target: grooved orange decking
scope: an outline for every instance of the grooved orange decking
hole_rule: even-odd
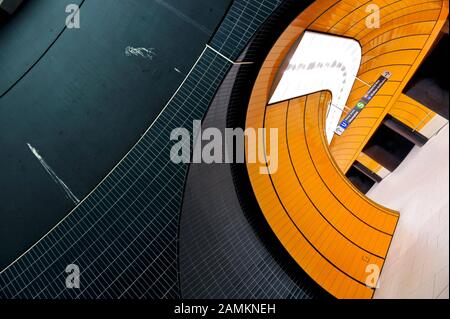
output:
[[[383,119],[393,106],[401,101],[400,94],[415,72],[436,40],[448,16],[448,1],[440,0],[375,0],[373,1],[355,1],[350,3],[343,1],[316,1],[317,5],[322,2],[323,8],[328,8],[308,29],[350,37],[359,41],[362,47],[362,64],[357,76],[369,84],[375,82],[382,72],[386,70],[393,72],[393,76],[341,137],[336,135],[331,145],[331,151],[338,165],[343,172],[347,172]],[[380,28],[370,29],[366,27],[366,9],[368,4],[377,4],[380,9]],[[351,109],[369,88],[360,82],[356,82],[347,103]],[[409,125],[406,121],[411,121],[411,116],[406,116],[403,111],[402,121]],[[394,116],[399,117],[400,110],[393,110]]]
[[[448,14],[448,2],[439,0],[413,0],[355,1],[317,0],[294,20],[274,45],[264,63],[254,85],[247,113],[246,128],[279,128],[279,169],[269,175],[260,175],[260,164],[246,163],[252,187],[264,216],[280,241],[296,262],[322,287],[338,298],[372,298],[374,290],[366,286],[366,266],[372,263],[382,267],[400,214],[372,202],[362,194],[345,178],[344,173],[357,158],[364,146],[391,108],[433,44]],[[287,53],[298,38],[306,29],[336,34],[357,39],[362,45],[363,58],[358,77],[372,84],[384,70],[392,71],[393,76],[342,137],[336,137],[329,150],[324,133],[326,105],[330,98],[329,93],[322,92],[280,103],[276,105],[267,106],[274,79]],[[365,27],[365,9],[367,4],[378,4],[381,9],[381,28],[370,30]],[[351,107],[364,95],[368,87],[356,81],[347,105]]]
[[[370,170],[374,173],[378,173],[383,167],[383,166],[364,153],[362,152],[361,152],[358,157],[357,160],[358,162]]]
[[[435,113],[420,103],[409,97],[403,94],[402,94],[392,107],[388,113],[402,122],[413,130],[419,131],[435,117],[437,113]]]
[[[272,128],[278,129],[278,170],[268,175],[259,174],[260,164],[247,164],[252,185],[259,204],[270,226],[291,255],[304,270],[320,285],[335,296],[341,298],[371,298],[374,291],[365,284],[367,276],[366,268],[370,263],[382,268],[398,218],[398,214],[383,208],[365,198],[362,194],[358,193],[338,170],[331,158],[324,133],[325,115],[330,97],[330,93],[318,93],[267,107],[249,109],[246,127],[265,127],[268,131]]]

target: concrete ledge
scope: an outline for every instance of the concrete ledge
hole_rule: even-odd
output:
[[[412,129],[400,121],[392,117],[388,117],[384,120],[383,124],[395,132],[399,134],[411,142],[420,147],[421,147],[427,143],[428,139],[420,133],[416,131],[410,130]]]

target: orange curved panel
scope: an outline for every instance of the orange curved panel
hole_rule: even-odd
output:
[[[288,134],[287,114],[292,103],[285,103],[268,108],[265,119],[266,129],[275,128],[279,130],[279,167],[277,173],[272,173],[270,177],[274,192],[273,201],[277,198],[281,202],[277,214],[287,214],[296,226],[300,230],[313,246],[317,248],[323,255],[340,269],[344,269],[347,274],[363,283],[366,277],[365,270],[366,262],[363,260],[369,260],[381,267],[383,258],[378,257],[375,253],[385,254],[390,240],[390,236],[377,233],[382,244],[386,243],[385,247],[380,247],[373,244],[372,238],[363,236],[377,231],[367,228],[338,202],[323,194],[324,189],[319,188],[321,184],[317,175],[312,173],[313,169],[307,163],[305,158],[302,167],[302,171],[307,173],[297,173],[293,167],[292,154],[297,153],[301,155],[307,154],[305,145],[296,145],[289,147],[299,139],[287,142],[289,137],[296,137],[300,135]],[[343,252],[353,257],[351,261],[343,256]],[[330,240],[338,249],[330,249]],[[294,104],[292,112],[300,111]]]
[[[340,174],[336,174],[337,170],[330,160],[329,155],[326,151],[326,143],[322,138],[324,125],[320,123],[324,117],[317,107],[317,96],[312,95],[300,100],[294,100],[289,103],[288,132],[290,153],[295,172],[302,184],[310,199],[318,210],[347,238],[362,248],[378,256],[384,256],[387,252],[393,230],[385,226],[386,220],[392,219],[392,224],[394,228],[398,217],[388,214],[383,218],[374,219],[372,215],[367,213],[374,209],[369,202],[360,197],[347,196],[350,194],[354,195],[353,189]]]
[[[360,154],[357,159],[358,162],[370,170],[374,173],[377,173],[383,169],[384,167],[380,164],[374,160],[364,153],[360,153]]]
[[[427,125],[437,114],[424,106],[420,103],[409,97],[403,94],[399,98],[388,113],[414,130],[419,131]]]
[[[364,28],[362,32],[358,33],[355,38],[359,39],[363,47],[367,43],[376,39],[379,41],[386,41],[398,36],[398,34],[405,30],[409,30],[422,33],[424,28],[428,28],[431,23],[435,23],[438,19],[440,14],[440,8],[424,10],[417,6],[417,12],[413,12],[408,14],[394,17],[390,20],[386,21],[386,17],[383,18],[380,29],[374,29]]]
[[[421,50],[423,46],[426,42],[428,38],[428,34],[415,34],[412,32],[409,34],[403,34],[390,40],[381,43],[371,42],[367,44],[364,48],[363,55],[370,57],[378,56],[386,52],[393,52],[405,49],[406,48],[412,49]]]
[[[436,40],[443,26],[448,15],[448,2],[440,0],[410,0],[406,1],[369,1],[364,4],[377,4],[380,8],[380,28],[372,29],[366,27],[365,20],[368,14],[361,10],[366,7],[355,5],[356,9],[344,14],[339,18],[340,22],[332,27],[333,33],[346,35],[358,39],[362,47],[363,57],[358,77],[368,83],[373,83],[382,71],[388,70],[392,72],[393,76],[380,91],[378,95],[380,99],[371,101],[368,107],[375,106],[379,108],[378,115],[374,113],[359,116],[342,136],[336,136],[331,145],[331,150],[340,169],[346,172],[357,158],[367,142],[381,123],[386,114],[393,112],[395,117],[410,126],[414,123],[418,125],[404,110],[399,110],[397,101],[402,91]],[[347,103],[351,108],[364,94],[367,89],[366,85],[356,82]],[[371,128],[367,131],[359,133],[356,129],[363,127]],[[329,12],[322,19],[329,18],[334,14]],[[375,121],[368,121],[367,117],[372,117]],[[391,111],[397,104],[397,110]],[[351,136],[350,142],[346,136]],[[344,6],[342,3],[335,6]]]
[[[276,128],[279,134],[278,153],[278,170],[268,175],[261,175],[258,164],[247,163],[252,186],[260,206],[271,227],[290,254],[312,278],[336,297],[345,298],[372,298],[374,288],[366,287],[367,265],[375,265],[381,270],[399,216],[394,212],[386,210],[366,199],[353,188],[332,162],[324,136],[324,121],[329,95],[318,93],[309,96],[261,108],[249,108],[246,128],[255,127],[250,123],[259,123],[267,129]]]
[[[390,109],[434,42],[448,14],[448,4],[441,0],[369,1],[359,1],[355,3],[333,0],[317,0],[294,20],[277,41],[266,58],[254,85],[247,113],[246,128],[277,128],[279,133],[279,149],[278,170],[266,175],[260,173],[260,164],[246,163],[253,190],[264,215],[275,234],[296,262],[318,283],[333,295],[340,298],[372,298],[374,289],[365,285],[367,265],[377,265],[381,270],[399,218],[398,212],[387,209],[369,200],[350,183],[343,174],[359,155],[363,147]],[[267,106],[274,80],[280,67],[291,47],[305,30],[318,31],[353,37],[361,43],[363,55],[358,77],[367,83],[373,83],[383,71],[389,70],[394,74],[342,137],[335,137],[330,149],[324,135],[326,113],[330,96],[327,92],[317,93],[273,105]],[[369,13],[365,11],[367,4],[378,4],[383,19],[380,28],[368,30],[364,22]],[[366,93],[367,85],[356,81],[346,105],[350,107]],[[247,143],[249,152],[256,147]]]

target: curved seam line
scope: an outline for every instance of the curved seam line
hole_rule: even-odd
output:
[[[381,43],[373,47],[367,51],[363,53],[363,55],[367,54],[372,51],[386,44],[387,43],[393,42],[401,39],[413,37],[420,37],[424,36],[428,37],[429,34],[427,33],[419,33],[415,34],[403,35],[398,37],[392,38],[389,40]],[[424,48],[422,48],[418,50],[422,50]]]
[[[56,37],[49,45],[33,64],[10,86],[0,95],[0,99],[7,95],[10,91],[14,89],[16,85],[24,79],[32,70],[44,57],[56,43],[62,35],[66,30],[68,26],[64,26],[63,28]],[[82,7],[86,0],[82,0],[82,1],[78,7],[78,11],[76,12],[80,12],[81,7]]]
[[[348,209],[335,195],[328,187],[323,179],[323,178],[316,166],[313,160],[312,162],[315,169],[322,181],[337,200],[345,207],[349,210],[349,212],[368,226],[374,229],[391,237],[392,237],[392,234],[388,233],[373,226],[367,223],[363,220]],[[304,121],[305,137],[306,144],[311,160],[312,160],[311,154],[308,141],[306,139],[306,126],[305,121],[306,117],[304,117]],[[386,213],[384,211],[375,206],[371,203],[366,201],[366,203],[367,203],[377,209],[384,213]],[[305,104],[305,114],[306,112],[306,108],[307,106],[305,102]],[[339,173],[339,175],[342,180],[342,177]]]
[[[286,140],[287,148],[291,166],[298,181],[305,194],[310,201],[313,206],[326,221],[340,234],[350,242],[361,249],[379,258],[383,259],[385,258],[364,248],[354,242],[340,231],[322,214],[320,209],[313,202],[304,187],[298,176],[297,171],[294,166],[291,154],[288,140],[289,140],[288,136],[289,132],[288,125],[288,121],[290,102],[288,102],[288,106],[286,112]],[[308,156],[310,157],[312,164],[323,184],[333,196],[342,206],[346,210],[352,215],[367,226],[386,235],[392,236],[368,224],[362,220],[357,216],[340,201],[328,187],[313,162],[306,138],[306,134],[305,113],[303,119],[304,127],[304,131],[305,140],[308,151]],[[306,103],[304,112],[306,113]]]
[[[338,267],[320,252],[309,240],[298,227],[295,223],[282,202],[277,192],[270,174],[269,179],[272,185],[272,187],[278,199],[280,204],[288,217],[291,221],[294,226],[302,236],[313,249],[324,259],[332,266],[337,270],[344,274],[346,276],[358,283],[372,290],[374,290],[374,288],[369,287],[364,283],[353,277]],[[265,143],[265,137],[263,137],[263,138],[264,155],[266,163],[266,167],[270,173],[270,169],[268,166],[266,154]],[[265,127],[266,111],[266,107],[264,111],[263,127]]]

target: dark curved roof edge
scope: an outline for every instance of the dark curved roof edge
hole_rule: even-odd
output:
[[[266,221],[255,198],[247,173],[245,164],[196,164],[190,166],[185,188],[180,224],[179,259],[181,290],[183,298],[331,298],[331,296],[318,285],[298,266],[278,240]],[[203,128],[214,127],[218,129],[244,127],[247,107],[253,85],[260,68],[271,47],[292,20],[312,2],[289,1],[284,2],[271,16],[255,35],[239,60],[255,62],[251,65],[234,66],[227,75],[212,103],[202,124]]]

